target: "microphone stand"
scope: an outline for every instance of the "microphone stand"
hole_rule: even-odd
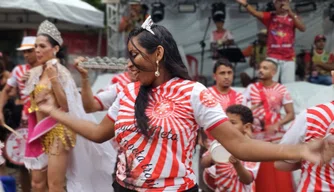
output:
[[[200,72],[200,76],[202,76],[203,72],[204,62],[205,46],[206,46],[205,41],[207,34],[211,21],[211,17],[209,17],[208,20],[207,26],[205,31],[203,39],[200,43],[201,49],[202,47],[201,52],[201,65]]]
[[[310,56],[310,60],[309,69],[308,68],[309,72],[309,76],[311,77],[312,75],[313,67],[314,63],[313,63],[314,49],[314,45],[311,46]]]
[[[253,79],[256,78],[256,69],[257,71],[256,67],[257,63],[256,62],[256,58],[257,54],[256,50],[256,46],[258,43],[258,41],[256,40],[252,43],[253,49],[253,55],[251,57],[251,62],[254,62],[252,63],[254,71],[253,72]]]

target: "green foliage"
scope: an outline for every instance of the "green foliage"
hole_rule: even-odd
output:
[[[102,11],[105,11],[105,5],[101,3],[101,0],[82,0],[88,3],[98,9]]]

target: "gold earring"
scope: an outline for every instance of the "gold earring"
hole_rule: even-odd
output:
[[[155,76],[158,77],[160,76],[159,67],[159,61],[156,61],[157,66],[157,70],[155,72]]]

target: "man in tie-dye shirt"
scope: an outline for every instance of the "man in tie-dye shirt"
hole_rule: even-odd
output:
[[[250,101],[254,117],[254,132],[260,132],[264,131],[273,133],[274,132],[281,131],[282,126],[288,123],[294,119],[294,114],[293,101],[290,94],[285,86],[273,80],[273,77],[276,73],[277,69],[277,65],[275,61],[267,59],[261,62],[258,76],[259,76],[259,82],[249,85],[246,90],[245,95],[248,101]],[[285,112],[285,116],[281,117],[280,110],[284,107]]]

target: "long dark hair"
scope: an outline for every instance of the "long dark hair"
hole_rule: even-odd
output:
[[[50,36],[47,34],[39,34],[46,37],[47,37],[48,40],[52,47],[59,46],[59,50],[56,55],[56,56],[61,62],[61,63],[65,64],[65,59],[66,57],[64,49],[61,45]]]
[[[153,25],[152,28],[154,35],[148,31],[144,29],[140,28],[136,28],[130,32],[127,43],[131,43],[143,57],[145,59],[153,65],[156,65],[150,61],[145,53],[141,52],[134,44],[132,40],[133,37],[138,37],[138,42],[140,46],[144,48],[148,54],[153,54],[156,50],[159,45],[164,48],[164,55],[160,65],[163,65],[172,78],[177,77],[190,80],[191,79],[188,73],[188,70],[183,62],[176,43],[173,37],[169,31],[165,27],[158,25]],[[144,135],[149,136],[148,132],[149,126],[148,124],[149,120],[145,112],[148,105],[149,99],[149,95],[152,89],[151,85],[141,85],[135,104],[135,119],[136,125],[141,131]],[[130,59],[135,67],[143,71],[151,71],[139,66],[134,62],[134,58],[130,54]]]
[[[0,72],[1,78],[3,74],[6,70],[6,68],[4,60],[0,57]]]

